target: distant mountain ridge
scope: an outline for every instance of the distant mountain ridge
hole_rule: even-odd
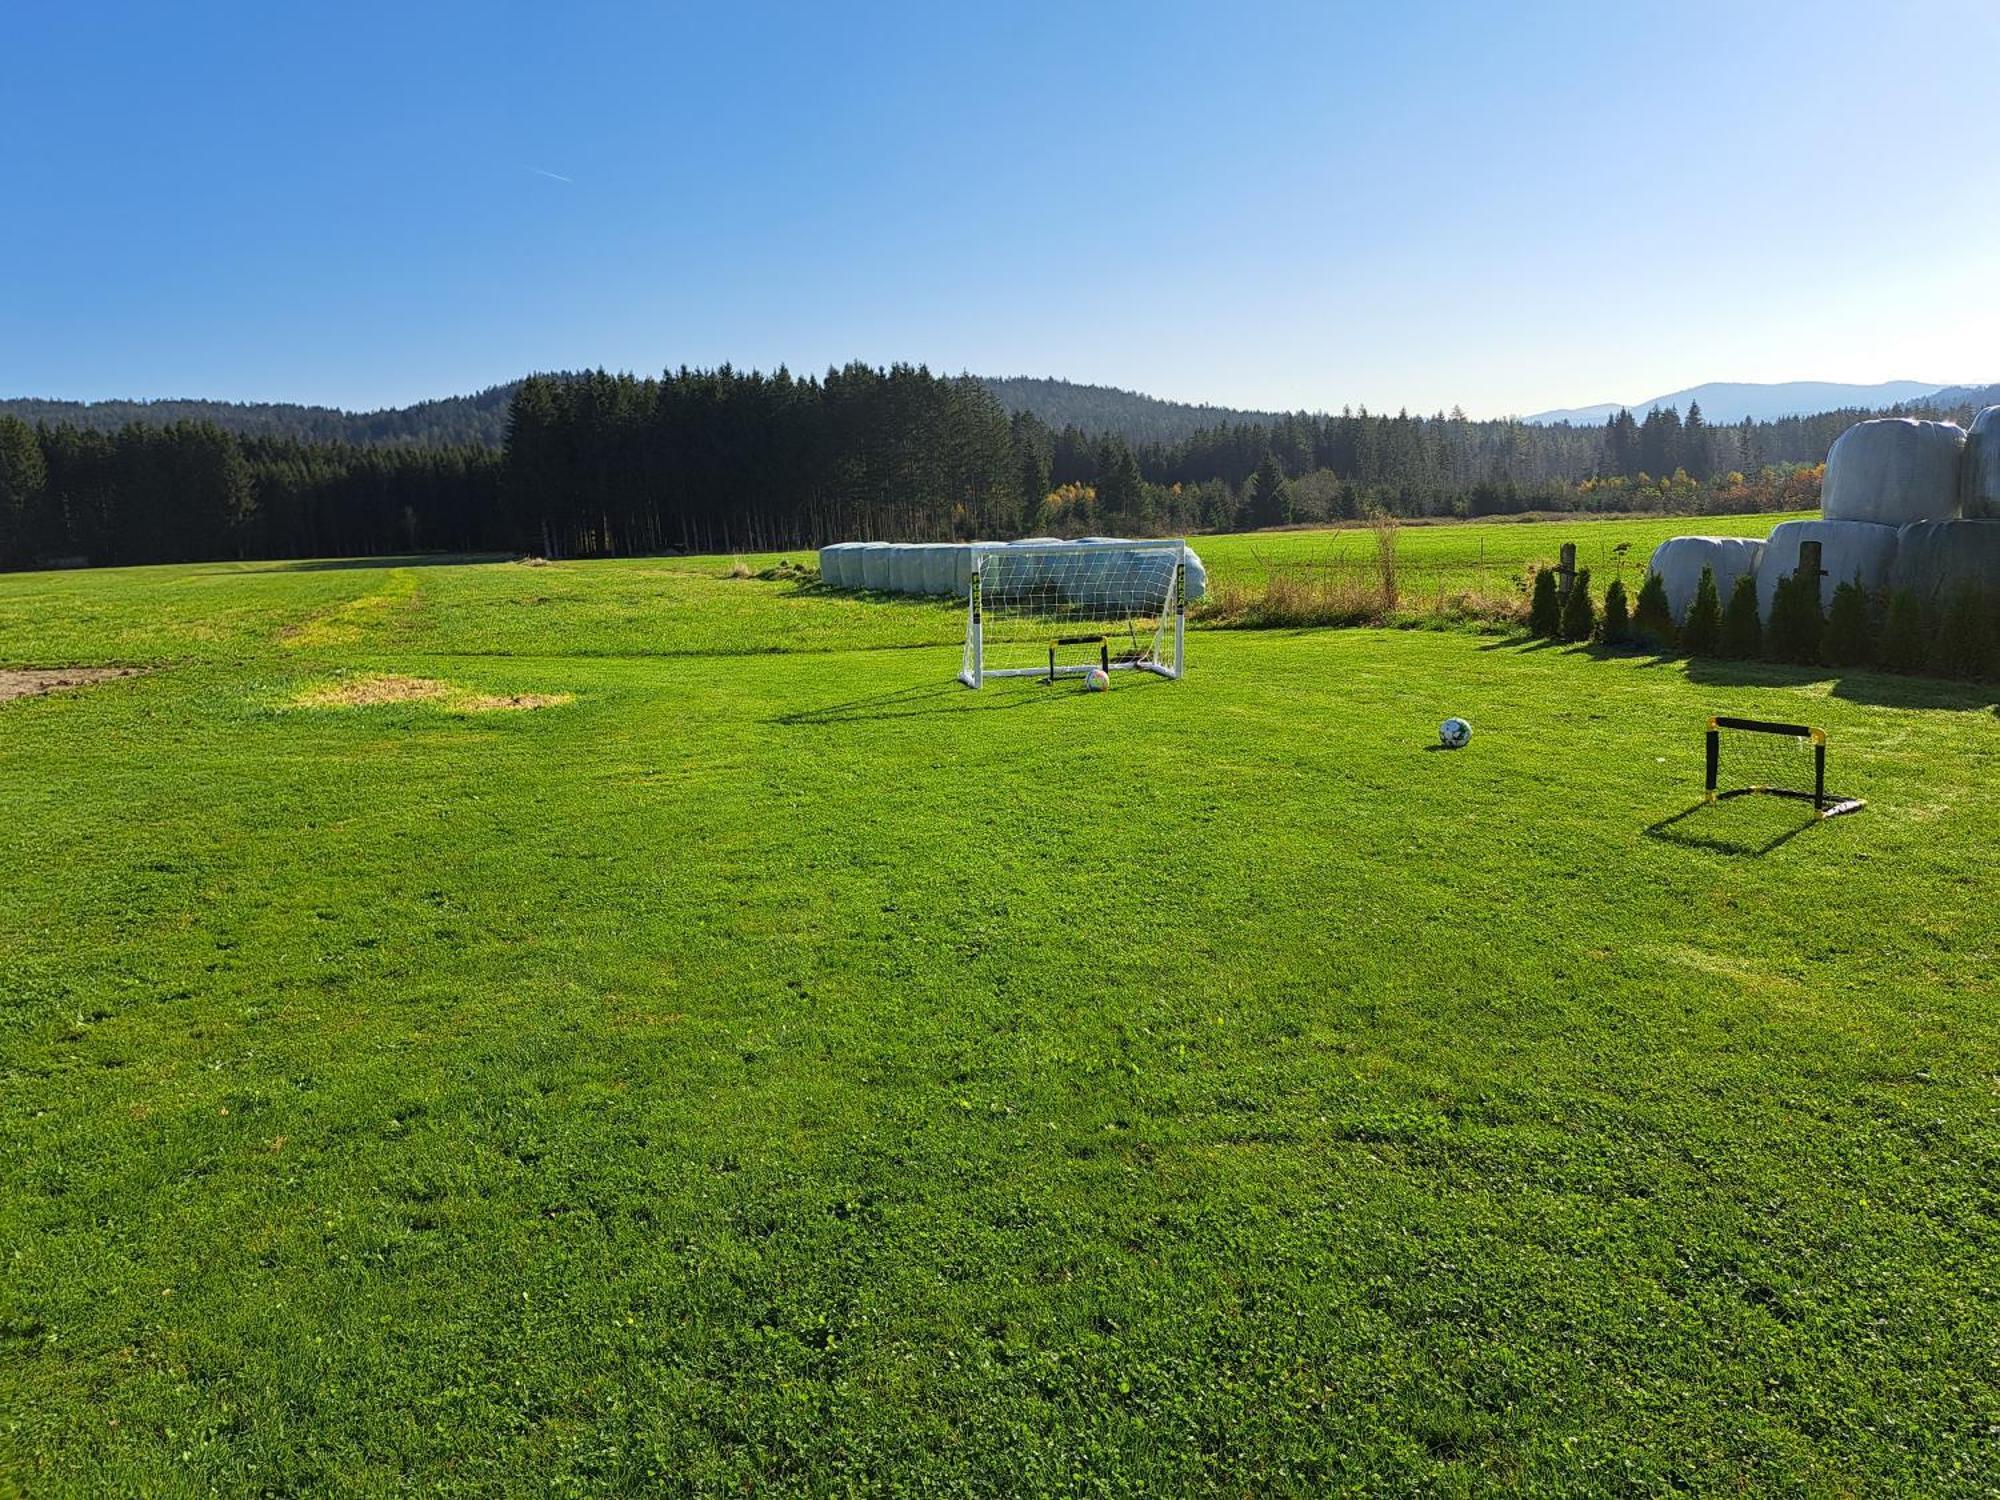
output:
[[[1954,405],[1958,402],[1938,399],[1944,391],[1973,389],[1913,381],[1890,381],[1872,384],[1799,381],[1776,383],[1713,382],[1631,403],[1604,403],[1579,408],[1544,411],[1521,419],[1540,426],[1569,421],[1572,425],[1598,424],[1626,409],[1641,417],[1653,407],[1677,407],[1683,414],[1698,401],[1708,422],[1766,421],[1840,410],[1877,410],[1916,403]]]

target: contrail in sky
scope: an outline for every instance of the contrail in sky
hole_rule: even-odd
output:
[[[541,176],[565,183],[573,184],[574,179],[567,176],[531,166],[524,166],[524,169]]]

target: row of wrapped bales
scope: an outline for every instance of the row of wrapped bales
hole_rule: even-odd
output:
[[[1165,554],[1120,550],[1121,538],[1085,537],[1073,550],[1059,538],[1033,537],[1010,543],[837,543],[819,549],[821,580],[827,587],[952,597],[964,593],[978,554],[991,550],[1060,548],[1037,557],[1035,581],[1122,603],[1163,597],[1172,567]],[[1191,548],[1186,554],[1188,599],[1199,600],[1205,594],[1205,569]]]
[[[1768,620],[1779,580],[1797,572],[1801,542],[1818,541],[1822,547],[1820,588],[1822,608],[1829,604],[1834,586],[1857,579],[1870,591],[1888,586],[1898,547],[1898,531],[1894,527],[1862,521],[1823,520],[1784,522],[1773,529],[1760,554],[1755,573],[1760,617]]]
[[[1828,451],[1820,505],[1824,519],[1901,526],[1919,520],[1953,519],[1960,514],[1961,465],[1968,434],[1954,423],[1903,418],[1862,421],[1845,430]]]
[[[1683,620],[1694,599],[1703,569],[1712,569],[1718,590],[1725,601],[1740,577],[1755,575],[1766,544],[1760,539],[1705,536],[1687,536],[1668,539],[1654,551],[1648,568],[1661,577],[1671,614],[1676,623]]]

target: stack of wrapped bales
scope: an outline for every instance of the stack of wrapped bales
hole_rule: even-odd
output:
[[[1686,537],[1669,539],[1656,550],[1649,568],[1661,576],[1675,619],[1683,619],[1703,566],[1712,567],[1724,599],[1745,571],[1755,573],[1761,615],[1768,617],[1779,579],[1797,570],[1801,542],[1820,543],[1822,606],[1839,584],[1857,579],[1868,589],[1909,589],[1926,601],[1936,601],[1967,584],[2000,593],[2000,405],[1980,411],[1968,431],[1953,423],[1903,418],[1859,422],[1840,435],[1827,454],[1820,520],[1782,523],[1765,542],[1726,538]]]

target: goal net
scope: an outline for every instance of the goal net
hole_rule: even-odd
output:
[[[967,622],[961,681],[975,689],[990,677],[1059,677],[1084,674],[1099,666],[1109,671],[1142,670],[1175,679],[1183,673],[1187,549],[1181,539],[1167,541],[1089,541],[998,545],[973,552],[967,590]]]
[[[1860,799],[1839,797],[1828,792],[1826,784],[1826,738],[1822,730],[1809,726],[1720,716],[1710,719],[1706,742],[1706,793],[1709,801],[1754,795],[1780,796],[1809,802],[1820,817],[1832,817],[1857,810],[1866,804]]]

